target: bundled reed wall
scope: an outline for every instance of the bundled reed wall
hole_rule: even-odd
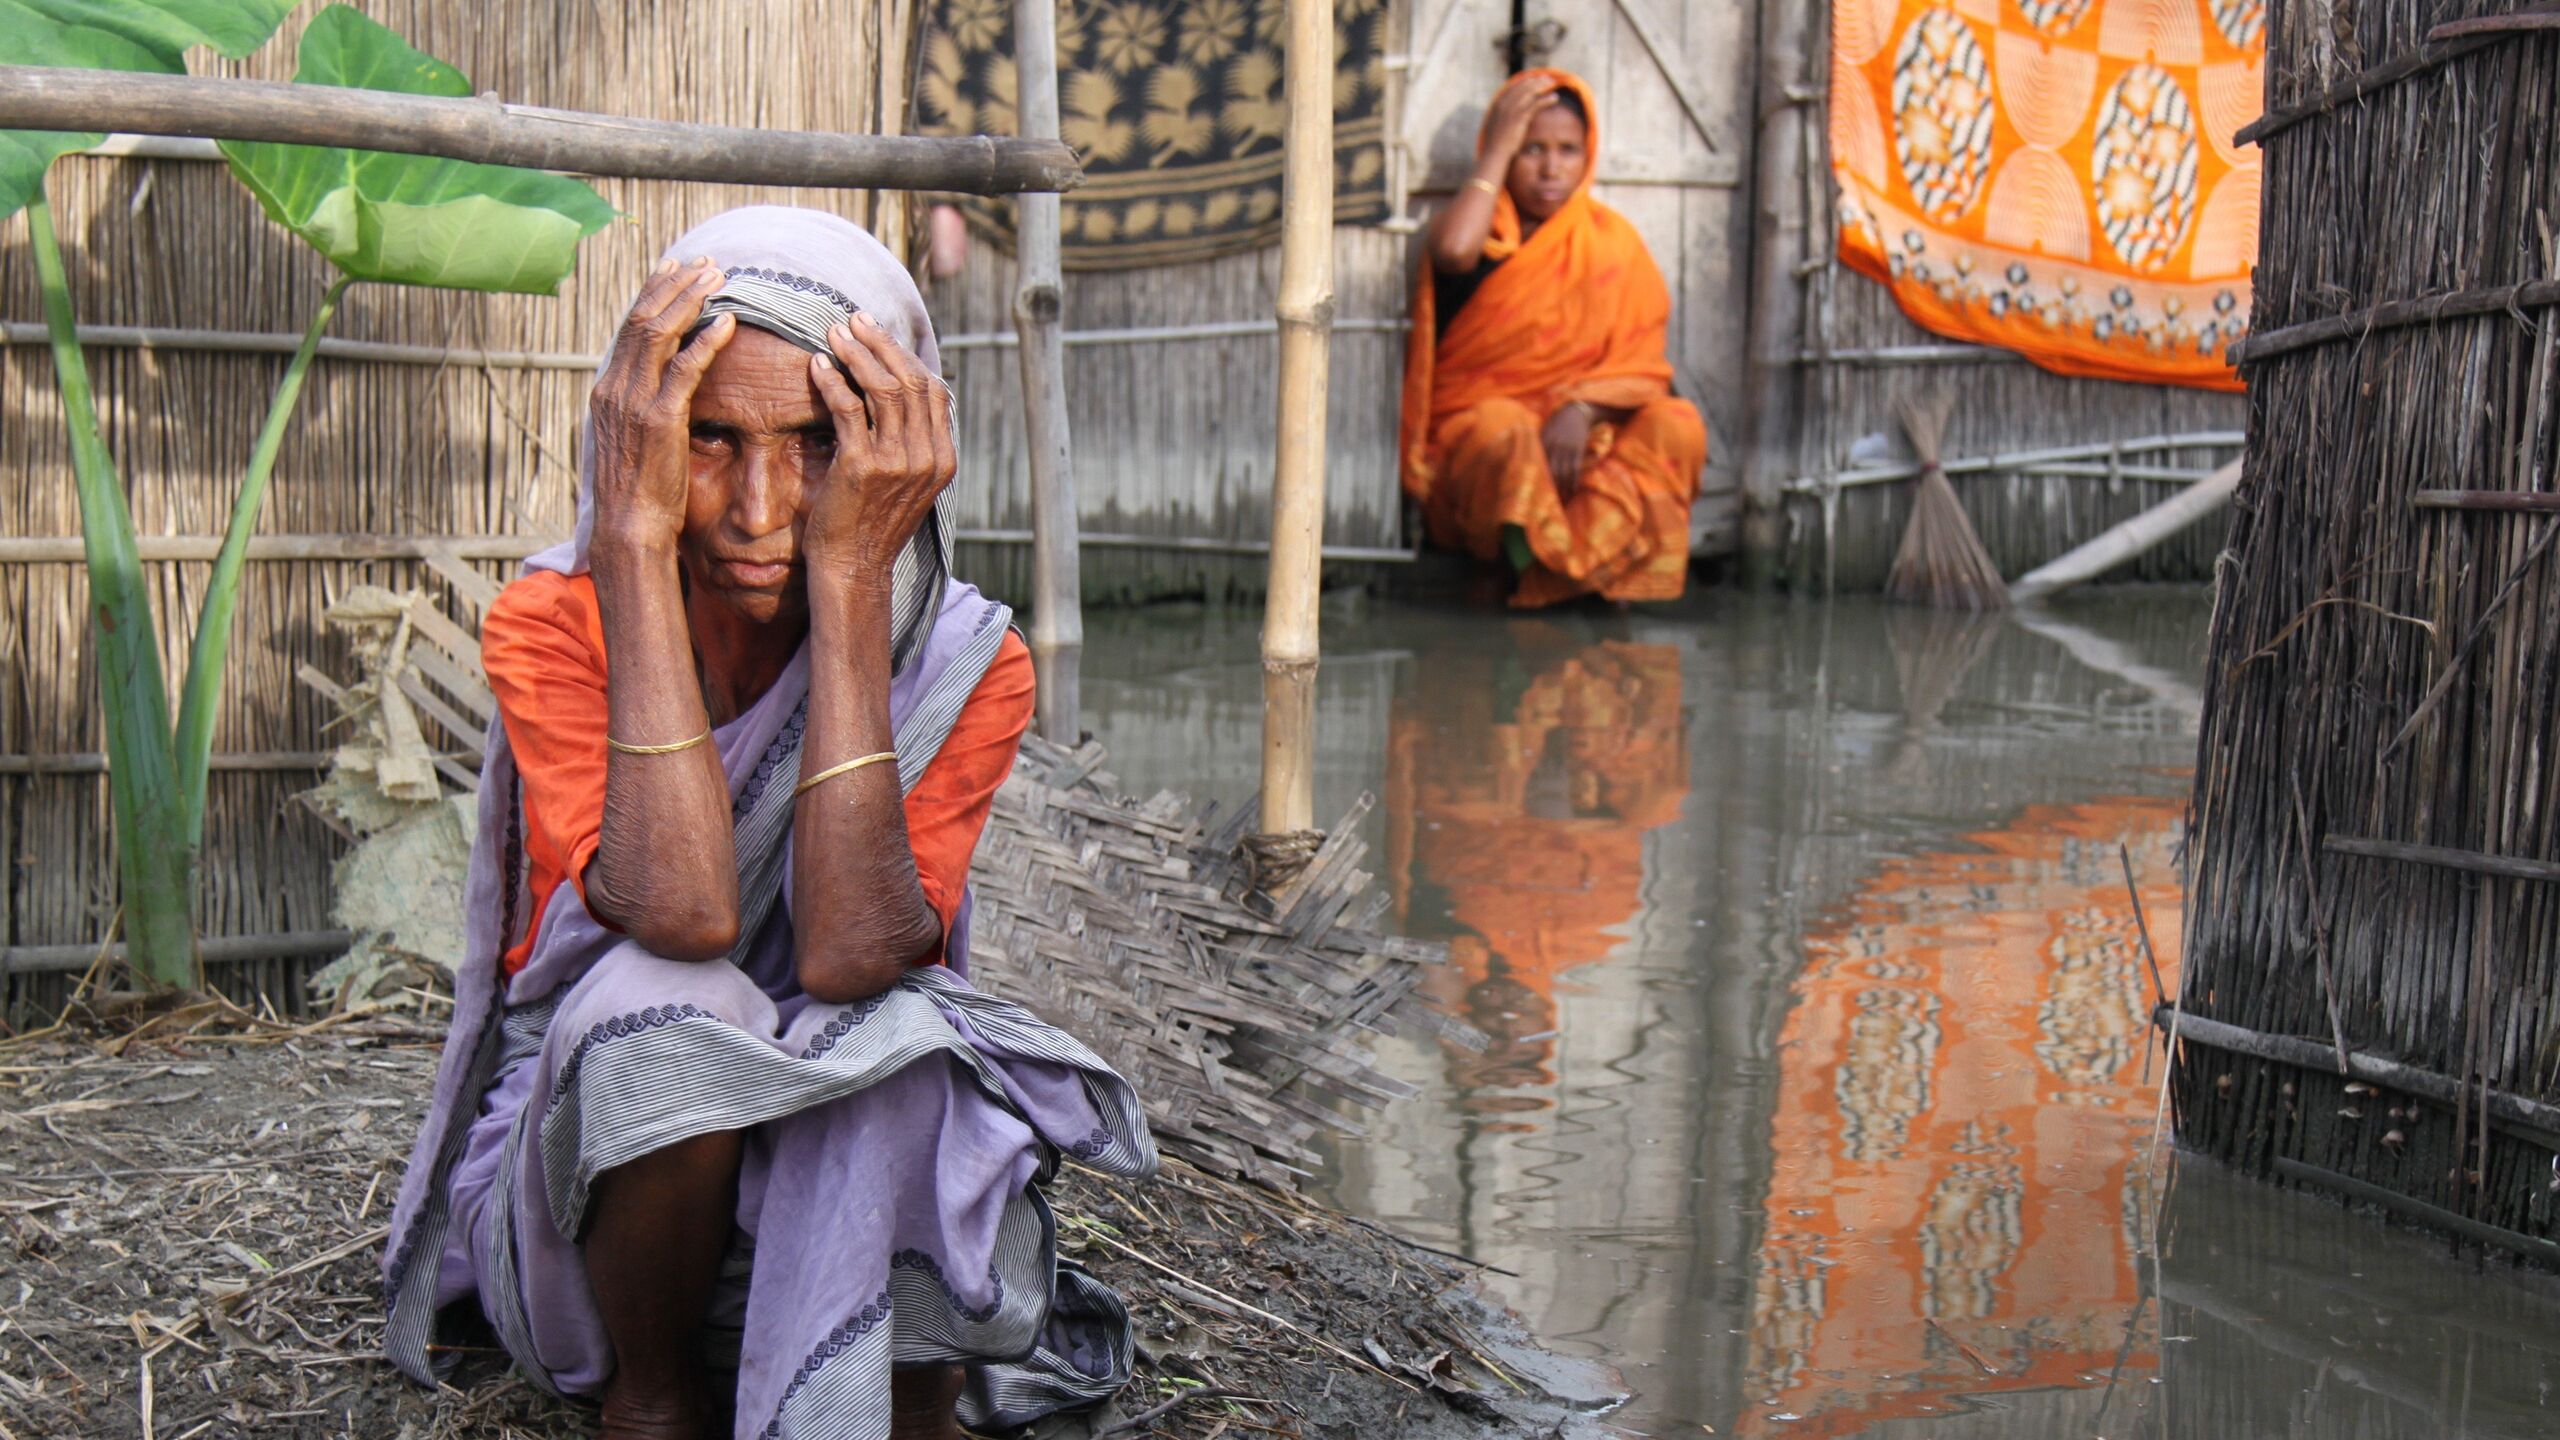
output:
[[[810,0],[717,0],[691,5],[609,3],[488,8],[416,0],[367,0],[359,7],[510,101],[692,121],[850,131],[892,129],[903,112],[910,3],[833,7]],[[574,511],[574,444],[586,372],[454,356],[439,363],[319,362],[283,450],[259,531],[264,535],[549,536],[565,532]],[[444,589],[417,562],[308,559],[250,564],[221,716],[209,800],[200,927],[209,936],[325,929],[333,839],[289,797],[316,779],[312,754],[330,745],[328,704],[293,678],[300,663],[347,673],[319,613],[355,581]],[[0,564],[0,946],[87,943],[108,932],[116,898],[82,566],[48,560]],[[326,264],[274,225],[218,163],[69,157],[49,182],[83,324],[298,333],[329,279]],[[860,194],[604,181],[597,188],[631,218],[592,238],[559,298],[478,296],[357,286],[331,332],[338,338],[553,355],[598,354],[657,248],[696,221],[739,202],[780,199],[836,209],[902,243],[906,207]],[[107,440],[123,471],[142,536],[217,536],[285,356],[93,346],[89,354]],[[77,537],[75,492],[50,357],[27,328],[41,313],[21,219],[0,225],[0,320],[13,322],[0,371],[0,537]],[[151,564],[173,692],[208,565]],[[298,964],[241,966],[229,983],[287,999]],[[285,77],[305,10],[244,70]]]
[[[2405,0],[2352,8],[2279,0],[2271,16],[2265,209],[2254,337],[2243,350],[2252,407],[2248,456],[2215,623],[2194,803],[2196,829],[2184,999],[2189,1012],[2239,1028],[2232,1045],[2187,1045],[2174,1081],[2181,1137],[2263,1173],[2363,1183],[2528,1237],[2557,1237],[2551,1185],[2560,1137],[2560,784],[2560,578],[2552,570],[2554,437],[2560,418],[2560,35],[2517,28],[2473,38],[2427,36],[2441,23],[2498,11],[2484,0]],[[2336,1074],[2339,1049],[2365,1056],[2353,1081]],[[2487,492],[2436,506],[2427,491]]]

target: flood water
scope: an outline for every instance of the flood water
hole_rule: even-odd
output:
[[[1334,1148],[1320,1188],[1345,1207],[1500,1268],[1486,1283],[1556,1349],[1610,1359],[1636,1392],[1608,1423],[1647,1436],[2522,1438],[2560,1433],[2560,1279],[2517,1272],[2171,1155],[2153,1142],[2161,1079],[2144,1021],[2163,981],[2174,987],[2182,901],[2173,866],[2194,739],[2207,603],[2201,592],[2137,590],[1975,624],[1882,606],[1703,595],[1669,611],[1536,617],[1348,599],[1328,614],[1320,698],[1319,817],[1377,798],[1359,824],[1400,929],[1450,946],[1433,993],[1490,1038],[1482,1052],[1387,1040],[1383,1064],[1421,1091]],[[1253,791],[1260,744],[1256,613],[1180,607],[1088,615],[1085,717],[1127,785],[1240,803]]]

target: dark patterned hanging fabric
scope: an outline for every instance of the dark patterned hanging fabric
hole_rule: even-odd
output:
[[[1069,270],[1123,269],[1205,259],[1273,243],[1279,233],[1284,117],[1282,34],[1285,0],[1060,0],[1057,24],[1061,133],[1082,159],[1088,179],[1062,205],[1063,260]],[[936,135],[1016,133],[1013,0],[933,0],[917,93],[918,129]],[[1365,224],[1386,218],[1383,65],[1386,0],[1336,0],[1335,83],[1336,221]],[[1015,212],[1009,198],[954,197],[975,228],[1010,247]]]

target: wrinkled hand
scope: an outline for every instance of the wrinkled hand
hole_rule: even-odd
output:
[[[1590,406],[1581,402],[1569,402],[1554,413],[1543,428],[1542,439],[1550,471],[1562,498],[1570,499],[1575,487],[1590,434],[1595,422],[1595,413]]]
[[[842,371],[824,355],[811,356],[812,377],[834,420],[837,440],[834,457],[818,494],[804,511],[802,544],[813,575],[826,570],[887,584],[893,565],[956,472],[949,388],[866,313],[830,329],[826,340]]]
[[[1485,133],[1485,147],[1488,158],[1499,155],[1506,166],[1525,143],[1529,126],[1538,114],[1561,103],[1558,83],[1550,77],[1540,77],[1525,84],[1506,88],[1489,107]]]
[[[682,533],[689,482],[690,403],[701,378],[735,331],[734,317],[721,316],[688,343],[685,339],[707,300],[724,281],[723,272],[706,258],[682,265],[666,260],[650,275],[617,337],[604,372],[590,394],[594,452],[596,534],[604,543],[672,544]]]

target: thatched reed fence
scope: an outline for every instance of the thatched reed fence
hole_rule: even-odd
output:
[[[2339,10],[2278,0],[2271,19],[2265,205],[2255,335],[2241,347],[2253,408],[2248,456],[2215,623],[2197,782],[2185,1007],[2226,1028],[2188,1037],[2174,1083],[2181,1137],[2256,1171],[2314,1183],[2476,1235],[2494,1226],[2520,1251],[2560,1256],[2553,1180],[2560,1125],[2560,605],[2553,485],[2560,384],[2560,37],[2530,13],[2449,27],[2486,9],[2474,0],[2432,0]]]
[[[1904,396],[1952,395],[1945,442],[1949,475],[1986,549],[2005,576],[2013,579],[2193,484],[2236,455],[2245,408],[2241,397],[2187,388],[2086,379],[2047,372],[2012,352],[1942,340],[1912,324],[1883,287],[1832,262],[1812,280],[1799,365],[1797,465],[1784,484],[1779,568],[1799,590],[1880,590],[1911,509],[1910,455],[1903,449],[1894,408]],[[2226,526],[2207,520],[2110,575],[2110,579],[2193,580],[2209,578]],[[1824,221],[1813,230],[1820,243],[1834,233]]]
[[[1177,596],[1259,595],[1266,575],[1278,335],[1273,317],[1279,251],[1266,249],[1186,265],[1076,273],[1065,286],[1066,377],[1083,545],[1082,582],[1087,601],[1145,601]],[[1408,282],[1407,237],[1375,228],[1335,229],[1335,313],[1329,393],[1326,540],[1329,577],[1357,580],[1406,561],[1396,449]],[[1011,310],[1017,278],[1012,258],[981,244],[962,273],[927,289],[960,407],[962,572],[997,594],[1022,595],[1028,590],[1030,503],[1023,416],[1011,399],[1018,385]]]
[[[597,188],[631,219],[593,238],[560,298],[498,297],[358,286],[332,332],[337,341],[399,349],[334,353],[317,366],[281,458],[241,602],[233,674],[216,727],[198,928],[209,938],[328,929],[327,861],[334,841],[290,796],[316,779],[315,753],[330,747],[328,702],[294,680],[299,664],[343,672],[344,650],[319,621],[326,603],[360,580],[450,594],[452,583],[417,556],[448,538],[465,542],[446,572],[503,574],[529,539],[564,533],[574,512],[574,441],[589,361],[598,351],[657,248],[697,220],[740,202],[780,199],[838,209],[902,244],[908,205],[863,194],[602,180]],[[90,353],[107,442],[122,465],[147,560],[157,588],[165,657],[179,656],[195,621],[211,547],[285,356],[233,338],[297,330],[328,282],[326,263],[282,230],[215,163],[129,156],[71,157],[54,167],[51,192],[84,324],[188,331],[145,349],[112,330]],[[40,317],[21,220],[0,227],[0,465],[14,480],[0,497],[0,843],[0,947],[90,944],[112,928],[116,889],[106,783],[87,760],[103,750],[67,440],[49,359],[25,329]],[[835,8],[805,0],[723,0],[682,7],[614,3],[488,10],[409,0],[368,0],[359,8],[464,70],[478,87],[527,104],[711,123],[850,132],[896,131],[905,108],[910,3]],[[235,967],[233,987],[289,995],[297,961]],[[306,10],[247,69],[261,78],[285,79]]]

